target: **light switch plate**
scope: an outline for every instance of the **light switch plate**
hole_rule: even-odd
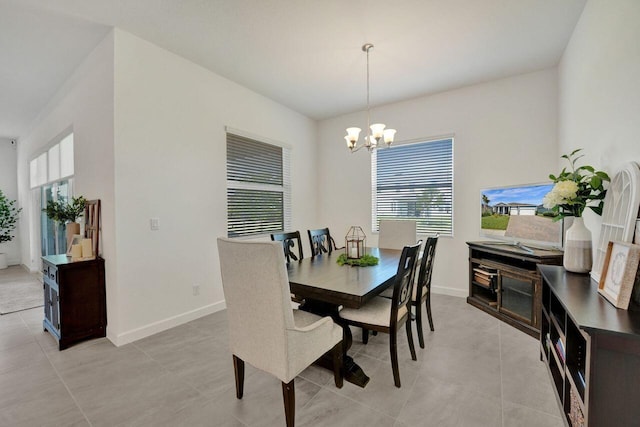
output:
[[[159,230],[160,229],[159,218],[151,218],[150,221],[150,229],[153,231]]]

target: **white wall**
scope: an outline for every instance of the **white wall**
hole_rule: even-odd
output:
[[[18,180],[20,204],[24,209],[21,219],[21,232],[22,262],[34,271],[39,271],[41,250],[39,239],[40,212],[31,209],[31,192],[29,188],[29,161],[47,149],[69,130],[74,130],[74,193],[89,199],[100,199],[102,203],[101,219],[102,223],[101,246],[106,265],[108,332],[117,326],[117,317],[114,310],[117,305],[114,282],[116,267],[114,220],[113,137],[113,36],[111,32],[92,52],[61,88],[32,125],[29,132],[18,143]]]
[[[73,130],[75,146],[75,193],[102,200],[102,253],[106,261],[108,338],[118,345],[152,334],[224,307],[215,237],[226,235],[226,125],[292,146],[292,187],[294,228],[303,229],[316,220],[315,184],[316,166],[308,160],[314,157],[316,126],[314,121],[121,30],[113,30],[84,62],[49,104],[19,143],[17,159],[19,203],[27,209],[21,223],[22,260],[33,270],[39,269],[38,213],[30,210],[29,161],[47,148],[68,130]],[[149,226],[150,217],[160,217],[160,231],[151,232]],[[200,296],[192,295],[192,284],[200,284]]]
[[[480,189],[494,186],[540,182],[547,181],[557,162],[557,74],[554,68],[380,107],[372,111],[372,120],[382,122],[398,130],[396,137],[398,141],[454,134],[454,238],[440,238],[434,269],[433,287],[435,292],[464,296],[468,295],[468,251],[465,241],[479,240],[480,222]],[[371,217],[370,156],[365,150],[350,155],[343,138],[346,127],[357,125],[366,126],[365,112],[324,120],[319,126],[318,155],[320,167],[318,198],[320,212],[319,223],[328,225],[339,240],[351,225],[361,225],[368,237],[368,242],[377,243],[377,235],[371,234]]]
[[[14,139],[4,138],[0,138],[0,189],[7,198],[13,200],[18,200],[17,181],[17,144]],[[16,237],[10,242],[0,243],[0,253],[6,253],[8,265],[21,264],[20,252],[19,235],[20,230],[18,228],[11,233]]]
[[[606,171],[612,176],[628,161],[640,162],[640,47],[640,2],[636,0],[589,0],[576,27],[559,66],[560,91],[559,96],[559,156],[576,148],[584,148],[584,163]],[[599,235],[600,217],[586,210],[585,222],[592,232],[595,243]],[[558,168],[565,166],[559,162]]]
[[[226,126],[292,145],[293,229],[305,229],[315,222],[316,206],[315,122],[266,98],[128,33],[115,30],[115,141],[116,233],[118,264],[117,274],[120,326],[114,342],[122,344],[222,308],[224,303],[219,271],[216,238],[226,235]],[[149,222],[152,217],[160,218],[160,230],[151,232]],[[200,284],[200,296],[191,295],[193,284]]]

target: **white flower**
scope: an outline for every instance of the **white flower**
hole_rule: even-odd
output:
[[[543,201],[543,206],[548,209],[552,209],[556,206],[561,205],[577,197],[578,186],[576,182],[570,180],[566,181],[561,181],[555,184],[551,191],[544,196]]]
[[[574,199],[577,195],[578,187],[577,183],[571,180],[561,181],[556,183],[552,191],[555,191],[561,197],[566,200],[570,200]]]
[[[544,208],[549,209],[551,209],[558,205],[561,201],[557,196],[557,194],[552,190],[544,196],[543,200],[543,204]]]

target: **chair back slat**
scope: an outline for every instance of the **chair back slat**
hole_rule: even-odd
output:
[[[334,248],[334,244],[332,244],[332,239],[328,228],[322,228],[324,229],[308,230],[308,235],[310,243],[312,257],[325,253],[331,254]]]
[[[419,301],[430,292],[432,274],[434,262],[436,248],[439,236],[427,238],[420,265],[417,283],[416,296],[416,301]]]
[[[295,261],[299,261],[303,259],[303,251],[301,241],[301,237],[299,231],[290,232],[276,233],[271,234],[271,241],[281,241],[287,263],[291,263],[291,260]]]
[[[394,283],[391,314],[391,322],[393,326],[397,320],[397,313],[402,307],[406,307],[411,300],[414,273],[417,258],[422,241],[413,245],[404,247],[402,253],[399,263]]]

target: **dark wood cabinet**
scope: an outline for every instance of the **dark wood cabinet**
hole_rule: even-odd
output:
[[[541,358],[546,365],[553,382],[558,402],[569,426],[637,426],[640,419],[640,407],[637,403],[638,380],[640,376],[640,308],[634,305],[628,310],[617,309],[597,293],[597,282],[591,280],[589,276],[567,272],[561,267],[539,266],[542,278],[541,334],[540,339]]]
[[[469,249],[469,295],[467,299],[468,303],[537,338],[540,331],[540,321],[541,281],[537,266],[542,264],[557,265],[562,265],[563,254],[561,251],[536,249],[529,251],[513,246],[496,242],[467,242]]]
[[[58,342],[60,351],[75,343],[86,339],[106,336],[106,324],[107,326],[104,263],[104,259],[99,257],[92,260],[71,261],[66,255],[43,256],[44,315],[43,326]]]

